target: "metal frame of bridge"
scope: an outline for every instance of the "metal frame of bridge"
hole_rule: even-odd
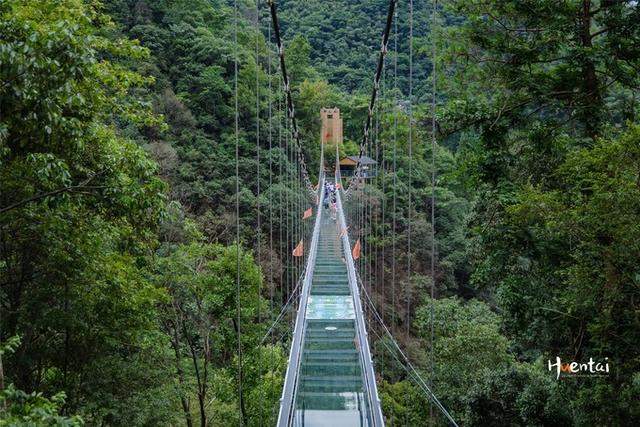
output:
[[[325,177],[321,175],[318,187],[318,202],[314,228],[300,299],[282,395],[277,425],[281,427],[290,426],[329,426],[333,427],[348,426],[380,427],[384,424],[361,302],[358,284],[348,233],[344,233],[334,244],[330,241],[338,238],[336,228],[343,231],[347,228],[340,191],[336,191],[337,216],[335,225],[323,207]],[[338,284],[323,288],[322,296],[313,295],[314,286],[323,286],[314,281],[314,273],[319,273],[324,266],[330,265],[332,261],[323,261],[323,265],[317,266],[319,248],[334,257],[338,274],[348,285],[342,290]],[[313,371],[314,377],[306,376],[305,360],[309,365],[309,352],[332,363],[320,365],[320,372]],[[354,351],[345,349],[340,353],[333,349],[339,346],[350,347],[349,335],[352,328],[354,333],[353,342]],[[339,377],[341,365],[351,370],[352,375]],[[347,351],[355,356],[342,364],[333,357],[348,357]],[[321,349],[310,350],[311,346],[317,346],[317,340],[321,340]],[[316,390],[319,386],[322,392],[306,393],[308,389]],[[303,396],[312,394],[309,405]],[[332,244],[329,248],[319,245],[323,239],[323,245]],[[349,323],[352,318],[354,327]],[[332,291],[339,295],[331,295]]]

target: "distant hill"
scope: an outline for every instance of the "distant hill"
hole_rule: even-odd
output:
[[[388,0],[333,0],[329,1],[311,0],[284,0],[279,3],[279,12],[285,43],[297,35],[303,35],[312,46],[311,58],[316,69],[332,83],[349,92],[371,89],[375,64],[379,51],[388,8]],[[431,63],[426,51],[421,49],[429,32],[429,11],[428,4],[422,2],[414,4],[414,95],[420,100],[428,91],[428,83],[426,79],[430,74]],[[407,5],[399,3],[397,11],[398,27],[398,85],[402,88],[404,93],[408,93],[408,75],[409,63],[408,46],[409,26]],[[394,34],[392,32],[387,60],[387,81],[390,86],[393,73]]]

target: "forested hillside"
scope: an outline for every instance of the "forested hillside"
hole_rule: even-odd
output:
[[[0,425],[249,425],[273,425],[277,416],[294,318],[289,301],[305,263],[291,254],[299,240],[307,239],[312,224],[299,220],[307,206],[290,128],[267,5],[239,1],[237,22],[232,3],[220,0],[0,0]],[[399,1],[367,152],[380,166],[380,174],[352,194],[365,208],[348,233],[362,237],[361,276],[386,324],[459,425],[627,426],[640,422],[640,99],[640,11],[636,1],[446,1],[441,2],[433,29],[431,2],[414,2],[410,24],[409,3]],[[320,165],[320,108],[339,107],[344,118],[345,143],[339,154],[358,155],[388,1],[285,1],[278,4],[304,158],[314,181]],[[421,389],[388,350],[389,343],[368,312],[367,317],[382,408],[387,425],[446,425]],[[604,376],[557,377],[547,366],[558,357],[570,361],[608,360],[612,370]],[[335,146],[326,147],[327,164],[333,168]]]
[[[309,55],[314,67],[322,77],[348,93],[368,92],[371,86],[376,58],[372,53],[380,49],[383,24],[386,17],[389,2],[384,0],[368,1],[358,0],[354,1],[340,0],[330,2],[315,0],[302,2],[286,0],[281,3],[283,32],[286,40],[305,39],[308,43]],[[392,37],[391,46],[398,45],[398,86],[402,88],[404,93],[408,93],[408,36],[410,29],[408,21],[409,3],[398,3],[396,10],[397,21],[394,25],[398,30]],[[423,78],[416,79],[414,91],[418,99],[425,100],[427,91],[430,62],[427,50],[415,49],[414,66],[414,74]],[[427,3],[415,4],[414,11],[414,22],[412,29],[417,45],[423,44],[429,32],[429,9]]]

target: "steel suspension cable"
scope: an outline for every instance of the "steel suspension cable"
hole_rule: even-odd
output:
[[[437,80],[437,62],[436,37],[438,0],[433,0],[432,9],[431,41],[432,69],[431,126],[431,186],[431,256],[430,271],[431,275],[430,334],[430,355],[431,367],[430,384],[432,388],[435,375],[435,354],[434,350],[435,332],[435,293],[436,279],[435,270],[436,248],[436,237],[435,210],[436,198],[435,194],[436,188],[436,157],[437,141],[436,132]],[[430,409],[430,414],[432,417],[432,412]]]
[[[275,330],[275,328],[280,321],[286,314],[289,307],[294,300],[294,294],[291,294],[286,302],[281,309],[278,315],[272,322],[266,333],[260,341],[260,345],[262,345],[273,331]],[[298,290],[301,286],[304,278],[305,271],[302,271],[299,276],[297,283],[294,290]]]
[[[432,390],[422,378],[422,377],[406,355],[399,346],[396,340],[385,323],[377,311],[369,293],[366,290],[365,286],[359,286],[363,291],[364,296],[373,313],[374,317],[378,322],[392,342],[397,351],[401,354],[407,366],[413,371],[415,376],[419,379],[419,384],[424,391],[426,392],[430,399],[449,421],[453,425],[457,427],[457,424],[448,411],[442,404]]]
[[[408,360],[405,354],[400,349],[392,336],[391,339],[395,347],[395,351],[390,347],[377,331],[373,330],[374,333],[382,344],[390,353],[396,361],[406,372],[410,379],[414,381],[427,397],[430,403],[434,403],[447,419],[451,426],[458,427],[458,425],[450,414],[433,393],[432,391],[426,384],[418,372]],[[405,363],[402,362],[398,356],[398,352],[405,359]]]
[[[407,216],[407,261],[406,265],[407,271],[407,275],[405,279],[405,296],[406,300],[405,339],[409,343],[410,333],[410,320],[411,280],[412,276],[411,271],[411,246],[412,204],[412,193],[413,143],[412,139],[413,117],[413,101],[412,97],[413,81],[413,0],[409,0],[409,12],[408,16],[409,24],[409,81],[408,104],[408,152],[409,158],[408,165]],[[408,422],[405,417],[405,424]]]
[[[382,190],[381,211],[380,229],[381,239],[381,259],[379,264],[380,268],[378,272],[378,277],[377,281],[380,289],[380,308],[384,321],[386,309],[386,283],[385,279],[386,245],[386,163],[386,158],[383,147],[379,153],[381,158],[379,164],[381,165],[380,170],[382,173],[380,178]],[[384,95],[387,95],[386,78],[386,65],[383,70],[382,85],[385,91],[381,93],[381,97],[384,101]],[[386,103],[383,103],[382,113],[383,123],[383,132],[386,122]],[[380,365],[381,367],[381,376],[384,377],[384,357]]]
[[[261,237],[262,233],[261,214],[261,204],[260,200],[261,194],[261,169],[260,124],[260,62],[259,47],[260,21],[259,0],[255,1],[255,10],[256,14],[255,21],[255,73],[256,95],[256,114],[255,118],[256,124],[256,175],[256,189],[257,195],[256,199],[257,215],[257,248],[256,253],[258,265],[262,265],[261,252]],[[262,317],[260,300],[262,296],[262,281],[259,281],[257,292],[257,297],[258,305],[257,310],[258,324],[262,324]],[[262,350],[258,347],[258,377],[262,378],[263,370]],[[259,425],[263,426],[263,411],[260,409],[259,418]]]
[[[284,160],[285,185],[283,189],[284,203],[284,211],[285,219],[284,223],[285,229],[285,250],[284,275],[285,273],[284,283],[286,291],[286,296],[283,297],[283,301],[290,297],[291,291],[290,277],[292,244],[290,232],[292,227],[290,225],[291,219],[290,194],[289,195],[290,182],[290,164],[291,166],[290,156],[291,152],[289,142],[289,121],[285,114],[284,123],[284,149],[285,153]],[[293,314],[290,318],[291,325],[293,328],[294,317]]]
[[[398,88],[397,81],[398,59],[398,12],[396,12],[394,19],[394,64],[393,89],[394,93],[393,108],[393,132],[392,136],[393,140],[392,167],[393,173],[392,228],[392,303],[392,307],[395,312],[396,306],[396,259],[397,215],[397,138],[398,116]],[[396,333],[396,322],[394,321],[392,327]]]
[[[294,159],[295,155],[294,151],[290,146],[289,157],[290,182],[288,187],[289,191],[287,193],[289,197],[289,216],[288,214],[290,231],[291,251],[292,253],[298,242],[297,229],[297,206],[296,202],[297,190],[297,176],[298,170],[297,163]],[[292,296],[295,285],[294,280],[297,264],[297,260],[291,252],[290,256],[289,279],[288,277],[289,286],[289,295]],[[288,142],[290,142],[289,136],[289,132],[287,132]]]
[[[369,245],[369,264],[368,269],[369,292],[375,295],[377,282],[375,279],[374,269],[377,264],[377,246],[375,222],[376,212],[373,201],[374,188],[377,186],[377,173],[376,176],[370,176],[368,179],[376,184],[376,185],[371,185],[367,199],[367,203],[369,211],[369,222],[368,220],[369,229],[368,233],[370,242]],[[374,106],[373,125],[373,136],[369,156],[376,161],[376,164],[379,165],[377,152],[379,139],[379,102]],[[368,328],[372,327],[372,322],[371,314],[369,314],[368,324]],[[381,95],[382,91],[380,87],[379,94]]]
[[[291,127],[292,134],[297,150],[297,159],[300,163],[302,171],[302,177],[308,190],[314,198],[316,196],[312,186],[304,159],[303,151],[296,119],[294,106],[291,91],[290,81],[287,73],[285,57],[285,52],[280,32],[280,27],[277,12],[277,6],[275,0],[268,0],[275,39],[278,51],[280,67],[282,75],[283,87],[286,96],[287,114],[291,122]]]
[[[349,181],[345,195],[346,200],[349,196],[349,189],[353,180],[357,181],[360,176],[361,170],[361,161],[363,154],[369,143],[369,135],[374,107],[376,103],[381,75],[385,57],[388,49],[389,36],[390,32],[397,0],[390,0],[381,45],[380,51],[374,76],[373,87],[364,128],[363,137],[360,145],[359,152],[354,175]]]
[[[283,175],[283,158],[285,155],[282,139],[283,134],[282,129],[282,114],[283,110],[282,99],[282,80],[278,78],[278,90],[277,94],[278,106],[278,117],[277,121],[278,125],[278,187],[279,193],[278,198],[279,218],[278,227],[279,243],[281,258],[281,270],[279,274],[280,280],[280,296],[281,304],[284,304],[285,300],[285,285],[286,275],[284,270],[286,265],[286,252],[288,249],[287,242],[283,240],[283,213],[284,195],[283,193],[285,186]]]
[[[370,229],[369,234],[372,235],[370,246],[370,260],[369,271],[370,291],[375,293],[379,296],[377,275],[378,255],[378,247],[376,218],[379,210],[374,206],[373,195],[373,191],[369,196],[369,208],[370,216],[369,223]],[[376,103],[375,107],[374,126],[375,137],[370,157],[374,158],[378,169],[380,164],[379,159],[380,133],[380,103]],[[376,187],[378,187],[379,181],[379,170],[375,170],[375,176],[370,178],[376,182]],[[383,89],[381,84],[379,91],[380,97],[382,99]],[[384,62],[383,67],[381,76],[384,76]]]
[[[405,289],[405,296],[407,299],[406,328],[406,338],[409,339],[410,329],[411,283],[412,273],[411,269],[412,249],[411,245],[412,229],[412,190],[413,146],[413,47],[413,0],[409,0],[409,68],[408,119],[408,152],[409,156],[408,171],[408,192],[407,196],[408,200],[407,219],[407,275]]]
[[[273,165],[273,125],[272,121],[273,105],[272,86],[271,51],[269,43],[271,42],[271,22],[269,21],[267,33],[267,45],[268,89],[268,128],[269,164],[269,190],[268,194],[269,212],[269,276],[270,290],[269,289],[271,321],[274,322],[274,299],[273,262]],[[271,329],[271,341],[272,347],[270,350],[270,366],[273,370],[275,364],[273,347],[275,347],[273,331]],[[275,384],[271,379],[270,384],[270,396],[274,395],[275,389]],[[275,417],[275,412],[276,406],[274,405],[271,412],[272,417]]]
[[[240,190],[239,167],[239,112],[238,89],[238,75],[239,61],[238,54],[239,50],[238,45],[238,9],[237,0],[234,0],[234,34],[233,32],[235,50],[234,61],[234,102],[235,112],[234,116],[235,132],[235,159],[236,213],[236,317],[238,364],[238,401],[240,414],[244,414],[243,407],[242,374],[242,351],[241,340],[240,277],[240,207],[239,196]],[[239,425],[244,424],[242,415],[239,419]]]

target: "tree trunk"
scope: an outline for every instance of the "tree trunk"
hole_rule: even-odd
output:
[[[582,59],[582,90],[584,99],[582,101],[582,110],[581,114],[586,133],[590,138],[595,140],[599,134],[601,122],[600,116],[602,99],[595,65],[592,59],[585,54]],[[580,39],[583,48],[587,49],[592,47],[591,22],[592,24],[591,9],[591,0],[583,0],[582,5],[582,15],[580,21]]]
[[[242,382],[243,373],[242,370],[242,365],[240,364],[238,372],[239,378],[239,403],[241,411],[241,417],[242,417],[241,421],[242,425],[246,425],[247,416],[246,415],[246,409],[242,390],[240,386]],[[232,320],[236,334],[238,333],[238,326],[237,322],[234,317]]]
[[[198,395],[199,404],[200,412],[200,426],[202,427],[206,427],[207,423],[205,408],[206,403],[205,400],[203,393],[199,392]]]
[[[5,386],[4,385],[4,376],[2,358],[2,354],[0,351],[0,393],[4,391]],[[6,411],[6,400],[5,400],[0,408],[3,412]]]
[[[177,324],[173,329],[173,333],[172,346],[174,350],[175,356],[176,367],[176,371],[180,388],[180,396],[181,404],[185,417],[187,427],[193,427],[193,421],[190,412],[190,402],[185,396],[183,392],[184,378],[184,373],[181,367],[180,363],[181,357],[179,349],[179,337],[178,333]]]

